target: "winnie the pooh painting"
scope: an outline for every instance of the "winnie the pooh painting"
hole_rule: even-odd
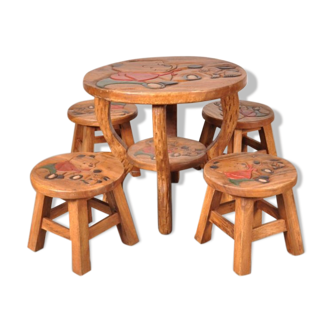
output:
[[[240,71],[234,65],[220,61],[217,61],[213,64],[207,65],[191,63],[183,63],[179,64],[168,62],[161,60],[133,60],[111,65],[113,72],[110,77],[97,82],[97,86],[103,88],[113,84],[137,84],[150,89],[162,89],[168,86],[186,82],[207,79],[215,79],[229,77],[236,77],[241,75]]]
[[[103,176],[102,171],[96,167],[99,162],[95,160],[95,155],[84,154],[80,154],[70,159],[62,162],[48,164],[39,168],[43,169],[47,169],[48,173],[45,177],[45,179],[50,180],[60,180],[66,178],[75,181],[79,180],[86,184],[92,184],[101,183],[110,180],[107,176]]]

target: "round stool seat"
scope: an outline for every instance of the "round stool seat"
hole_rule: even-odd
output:
[[[293,188],[297,181],[297,173],[295,168],[289,161],[274,156],[258,153],[237,153],[222,156],[211,160],[204,166],[204,178],[209,186],[217,190],[234,196],[250,198],[258,198],[274,196]]]
[[[55,197],[65,199],[76,199],[91,198],[95,196],[109,192],[119,184],[124,177],[124,169],[121,162],[109,153],[92,153],[72,153],[64,154],[52,157],[45,160],[36,165],[33,169],[30,176],[32,185],[36,191],[50,197]]]
[[[94,100],[90,100],[77,103],[71,106],[68,111],[68,118],[73,122],[80,125],[87,126],[95,127],[99,127],[94,108]],[[110,111],[111,111],[111,120],[113,125],[117,125],[128,122],[137,117],[137,108],[135,104],[116,103],[112,103]]]
[[[236,129],[254,129],[265,126],[271,123],[274,119],[274,113],[272,109],[266,105],[254,102],[246,101],[240,101],[239,117],[237,122]],[[220,101],[216,102],[210,103],[203,107],[202,115],[204,119],[208,122],[213,124],[218,127],[220,127],[223,120],[223,114],[222,107]]]
[[[193,140],[177,137],[167,137],[169,161],[171,171],[177,171],[201,165],[206,161],[206,147],[201,143]],[[156,171],[156,165],[155,150],[153,138],[148,138],[150,139],[143,140],[133,145],[128,149],[127,153],[129,161],[135,166],[143,169]]]

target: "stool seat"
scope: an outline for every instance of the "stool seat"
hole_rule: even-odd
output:
[[[68,111],[68,118],[73,122],[82,126],[99,127],[94,108],[94,100],[89,100],[87,101],[79,102],[71,106]],[[111,115],[111,120],[113,125],[119,125],[128,122],[137,117],[137,108],[135,104],[115,103],[111,103],[111,109],[110,107]]]
[[[200,142],[179,137],[167,137],[168,147],[168,152],[170,168],[171,171],[177,171],[201,165],[205,163],[207,158],[206,153],[206,147]],[[148,170],[156,171],[156,161],[154,143],[153,138],[148,138],[150,139],[143,140],[133,145],[128,149],[127,153],[130,163],[137,167]]]
[[[247,101],[240,101],[240,105],[239,116],[238,121],[236,125],[236,129],[254,129],[265,126],[273,122],[274,118],[274,112],[269,106],[255,102]],[[216,102],[210,103],[203,108],[202,115],[204,119],[210,123],[214,124],[215,126],[220,127],[223,120],[223,114],[222,107],[220,101]]]
[[[64,199],[78,199],[89,198],[112,191],[114,187],[121,183],[124,177],[124,169],[120,161],[111,155],[113,153],[92,153],[94,152],[84,153],[78,152],[59,155],[46,159],[35,166],[32,171],[30,176],[32,185],[37,192],[49,197],[56,197]]]
[[[212,160],[207,163],[204,168],[204,177],[209,186],[221,192],[234,196],[252,198],[267,197],[277,195],[290,189],[297,183],[297,173],[295,167],[288,161],[274,156],[258,153],[236,153],[219,157]]]

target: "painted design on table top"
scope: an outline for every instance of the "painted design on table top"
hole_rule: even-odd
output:
[[[239,111],[239,115],[238,119],[240,120],[246,118],[261,117],[265,117],[269,115],[269,112],[268,112],[259,106],[252,106],[244,105],[240,103]],[[222,117],[223,117],[223,112],[221,102],[214,102],[214,105],[218,107],[219,113],[218,115]]]
[[[95,109],[93,105],[89,105],[91,106],[74,107],[76,108],[70,109],[71,113],[75,116],[82,117],[95,114]],[[129,113],[125,108],[126,104],[124,103],[118,103],[112,102],[111,105],[111,111],[113,116],[117,116],[118,117],[123,116],[129,114]]]
[[[41,167],[38,169],[47,169],[49,173],[45,177],[45,179],[50,180],[57,180],[68,179],[74,181],[78,181],[82,182],[87,185],[92,185],[110,180],[110,178],[104,175],[102,170],[95,167],[100,162],[95,159],[95,155],[90,155],[80,154],[66,161],[48,164]]]
[[[187,145],[179,144],[182,143],[177,141],[171,142],[173,141],[168,141],[168,150],[169,156],[170,158],[185,157],[197,156],[202,154],[206,152],[204,148],[200,149],[198,149],[191,147]],[[154,143],[153,139],[146,141],[146,146],[140,149],[134,153],[134,156],[148,156],[152,159],[150,160],[155,160],[155,150]]]
[[[191,81],[213,79],[237,77],[242,75],[236,66],[222,61],[208,65],[189,63],[185,64],[167,63],[161,60],[134,60],[111,65],[112,73],[109,78],[98,81],[96,85],[101,88],[114,84],[133,84],[140,85],[146,88],[153,89],[162,89],[168,86]]]
[[[254,181],[259,182],[264,184],[269,182],[275,171],[276,170],[285,167],[284,163],[278,159],[274,159],[261,161],[257,159],[253,159],[253,164],[249,164],[246,162],[241,163],[237,163],[236,169],[226,172],[219,171],[220,173],[225,174],[231,184],[238,186],[243,182]],[[219,161],[215,161],[210,167],[212,169],[218,171],[219,167]]]

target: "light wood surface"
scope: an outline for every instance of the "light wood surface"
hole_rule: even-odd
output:
[[[73,122],[80,125],[85,126],[100,127],[96,117],[95,110],[94,100],[89,100],[76,103],[69,108],[67,114],[69,119]],[[136,105],[132,104],[118,103],[111,103],[110,112],[111,112],[112,124],[117,125],[128,122],[136,118],[138,114]]]
[[[284,233],[287,250],[294,255],[299,255],[304,252],[300,228],[292,190],[296,182],[296,172],[293,166],[285,160],[264,154],[242,153],[216,158],[206,164],[204,171],[208,186],[195,237],[199,243],[206,243],[211,239],[212,223],[228,235],[234,239],[234,271],[239,275],[245,275],[251,273],[251,246],[252,242],[280,233]],[[232,194],[231,200],[223,202],[220,198],[229,195],[228,182],[237,187],[236,195]],[[251,174],[258,171],[271,173],[268,178],[261,177],[268,182],[261,182]],[[278,208],[263,199],[272,196],[273,192],[277,195]],[[262,211],[277,219],[262,225]],[[235,225],[222,215],[235,211]],[[267,165],[271,162],[271,157],[273,163],[269,169]],[[253,185],[241,185],[251,181]],[[257,189],[261,183],[261,189]]]
[[[36,191],[50,197],[56,197],[66,199],[73,199],[90,198],[103,193],[111,191],[115,186],[123,181],[124,175],[124,170],[120,161],[112,156],[112,153],[72,153],[55,156],[47,159],[41,162],[35,166],[31,173],[31,182]]]
[[[293,165],[286,160],[277,157],[259,153],[238,153],[236,154],[224,155],[208,162],[204,169],[204,178],[209,185],[215,189],[228,194],[241,197],[267,197],[277,195],[290,189],[296,184],[297,178],[297,173]]]
[[[198,102],[208,100],[217,99],[239,91],[246,85],[247,79],[246,73],[240,66],[223,60],[201,57],[162,57],[156,58],[137,59],[116,63],[93,70],[84,76],[84,87],[87,92],[93,96],[118,102],[141,104],[162,105]]]

